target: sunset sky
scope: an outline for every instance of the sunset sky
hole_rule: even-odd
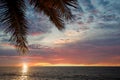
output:
[[[66,29],[62,31],[57,30],[55,27],[44,14],[35,13],[32,7],[28,6],[26,14],[29,22],[29,29],[28,40],[30,52],[27,56],[19,56],[14,47],[14,46],[9,43],[9,35],[4,34],[3,32],[2,25],[0,25],[0,66],[20,66],[24,63],[26,63],[30,66],[120,66],[120,5],[120,0],[78,0],[79,4],[79,9],[71,9],[72,13],[73,13],[74,19],[73,21],[65,22],[66,24]]]

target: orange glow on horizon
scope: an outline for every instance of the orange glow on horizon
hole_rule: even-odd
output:
[[[34,63],[29,66],[120,66],[120,64],[73,64],[67,63],[69,64],[65,63],[62,63],[58,64],[60,63],[56,64],[46,63]]]
[[[27,64],[27,67],[34,67],[47,66],[111,66],[118,67],[116,66],[120,67],[120,64],[70,64],[64,63],[58,64],[60,63],[56,64],[58,63],[55,64],[47,63],[31,63]],[[14,66],[19,67],[23,67],[23,65],[19,64],[17,65],[11,65]]]

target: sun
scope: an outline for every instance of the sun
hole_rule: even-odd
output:
[[[27,73],[28,71],[28,65],[25,63],[23,63],[22,69],[22,73]]]

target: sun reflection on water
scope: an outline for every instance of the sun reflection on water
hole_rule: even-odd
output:
[[[28,80],[28,65],[25,63],[23,63],[22,70],[22,74],[19,79],[20,80]]]
[[[24,74],[28,72],[28,67],[26,63],[24,63],[22,67],[22,73]]]

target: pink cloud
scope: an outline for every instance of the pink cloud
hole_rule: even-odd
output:
[[[83,48],[81,47],[78,48],[78,46],[74,47],[76,46],[63,47],[51,48],[53,49],[49,48],[45,48],[37,50],[37,52],[35,52],[33,51],[30,55],[26,56],[0,56],[0,64],[3,64],[8,63],[9,65],[13,64],[11,65],[16,65],[20,64],[25,61],[29,63],[29,65],[35,65],[39,64],[43,65],[47,64],[51,65],[64,64],[73,64],[78,65],[82,64],[87,65],[114,65],[112,66],[116,65],[120,65],[120,55],[116,53],[110,53],[112,49],[113,50],[118,51],[120,48],[120,46],[103,46],[105,47],[101,46],[102,47],[94,46],[90,45],[86,45]],[[90,48],[86,47],[86,46],[90,46],[89,47]],[[92,48],[90,47],[91,46],[92,46]]]
[[[41,35],[43,33],[41,32],[33,32],[35,33],[31,33],[30,35],[35,36]]]

